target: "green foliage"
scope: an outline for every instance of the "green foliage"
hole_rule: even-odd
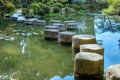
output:
[[[2,17],[0,17],[0,30],[3,30],[7,27],[8,21],[6,20]]]
[[[112,15],[110,14],[115,14],[115,10],[112,6],[108,6],[110,7],[106,9],[103,9],[102,13],[105,14]]]
[[[43,6],[42,8],[45,12],[45,14],[49,14],[50,13],[50,9],[49,6]]]
[[[54,7],[53,9],[53,13],[59,13],[60,12],[60,8],[58,7]]]
[[[40,16],[44,16],[45,15],[45,11],[42,9],[40,9],[38,13]]]
[[[40,8],[40,7],[39,3],[33,3],[31,4],[33,11],[34,14],[38,14],[38,12]]]
[[[109,6],[107,9],[103,10],[103,13],[106,14],[117,14],[120,10],[120,0],[105,0],[108,2]]]
[[[72,4],[72,8],[74,8],[76,10],[80,10],[81,9],[80,5],[74,4]]]
[[[11,3],[7,3],[6,6],[6,10],[5,11],[6,13],[10,13],[11,11],[15,10],[15,6]]]
[[[29,14],[29,12],[30,12],[28,8],[22,8],[22,14],[25,15]]]
[[[63,4],[59,3],[55,3],[57,4],[54,4],[54,6],[61,8],[63,7]]]
[[[4,0],[0,0],[0,14],[2,17],[6,14],[11,12],[16,9],[15,8],[15,7],[12,2],[8,0],[8,2],[7,2]]]

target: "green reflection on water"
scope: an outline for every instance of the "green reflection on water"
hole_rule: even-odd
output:
[[[71,49],[71,46],[67,46],[61,45],[57,42],[55,41],[46,41],[42,39],[42,36],[31,36],[26,38],[27,45],[26,49],[25,54],[22,54],[20,51],[20,44],[19,46],[20,39],[20,35],[16,35],[15,41],[11,42],[12,41],[7,41],[1,40],[0,45],[0,55],[1,53],[0,62],[0,71],[1,75],[8,75],[8,78],[5,79],[9,79],[11,75],[13,77],[11,78],[22,80],[48,80],[52,77],[56,75],[60,75],[58,76],[63,77],[72,73],[73,73],[73,57]],[[16,72],[16,74],[13,73]]]

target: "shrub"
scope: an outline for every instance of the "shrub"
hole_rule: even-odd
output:
[[[78,11],[79,10],[81,9],[81,6],[76,4],[73,4],[72,7],[73,8]]]
[[[35,3],[34,3],[30,6],[32,6],[33,12],[35,14],[37,14],[40,8],[39,4]]]
[[[63,4],[59,3],[55,4],[54,6],[61,8],[63,7]]]
[[[110,14],[108,15],[112,14],[115,14],[115,9],[111,6],[109,6],[109,8],[103,10],[102,13],[105,14]]]
[[[54,13],[59,13],[60,12],[60,8],[58,7],[54,7],[53,10]]]
[[[15,6],[11,3],[7,3],[6,6],[6,13],[10,13],[11,11],[15,10]]]
[[[65,4],[64,7],[71,7],[71,4]]]
[[[29,14],[29,9],[27,8],[23,8],[22,10],[22,14],[25,15]]]
[[[40,9],[38,13],[40,16],[44,16],[45,15],[45,11],[42,9]]]
[[[49,6],[43,6],[42,8],[45,12],[45,14],[49,14],[50,13],[50,9]]]

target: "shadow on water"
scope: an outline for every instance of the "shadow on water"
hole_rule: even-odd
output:
[[[115,26],[115,24],[113,20],[109,20],[112,21],[111,23],[113,25],[111,26],[105,21],[104,23],[103,20],[99,18],[97,18],[96,17],[94,26],[95,28],[96,38],[99,44],[103,45],[105,50],[104,53],[104,71],[106,72],[107,67],[109,67],[111,65],[116,64],[120,64],[120,58],[119,60],[120,56],[120,32],[117,28],[117,26]],[[106,25],[107,23],[109,25]],[[102,24],[106,24],[104,25]]]

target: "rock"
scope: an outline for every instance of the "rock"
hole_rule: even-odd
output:
[[[45,29],[44,32],[44,39],[54,39],[52,40],[57,39],[58,39],[58,36],[59,30],[51,29]]]
[[[76,21],[72,20],[67,20],[69,21],[64,21],[64,22],[65,28],[67,24],[70,23],[76,23]]]
[[[103,73],[101,74],[104,75],[102,74],[104,73],[100,72],[100,68],[104,66],[100,64],[103,64],[103,56],[99,54],[90,52],[80,52],[76,54],[74,62],[74,68],[75,74],[80,75],[85,75],[83,76],[88,75],[95,75]]]
[[[75,35],[75,32],[63,31],[64,32],[59,32],[59,37],[57,38],[59,38],[58,42],[63,43],[72,43],[72,36]]]
[[[18,16],[17,21],[19,23],[24,23],[26,19],[24,16]]]
[[[72,48],[76,48],[79,49],[80,47],[80,45],[85,44],[92,44],[96,43],[96,39],[95,36],[86,34],[82,34],[84,35],[74,35],[72,38]]]
[[[36,26],[45,26],[46,25],[46,21],[44,20],[36,20],[35,23]]]
[[[112,65],[108,67],[106,74],[106,80],[120,80],[120,64],[114,64],[116,65]]]
[[[104,50],[103,46],[96,44],[82,44],[84,45],[80,45],[80,52],[93,52],[103,55],[104,54]]]
[[[77,23],[67,23],[66,25],[66,29],[69,30],[77,30],[78,28],[77,27]]]
[[[60,30],[60,31],[64,31],[65,29],[64,24],[59,23],[55,23],[51,25],[54,26],[58,26]]]
[[[58,29],[59,31],[59,26],[45,26],[45,29]]]
[[[32,19],[26,19],[25,22],[26,25],[34,25],[34,22],[38,19],[32,18],[34,19],[30,18]]]
[[[60,20],[51,20],[50,23],[51,25],[55,23],[60,23]]]

